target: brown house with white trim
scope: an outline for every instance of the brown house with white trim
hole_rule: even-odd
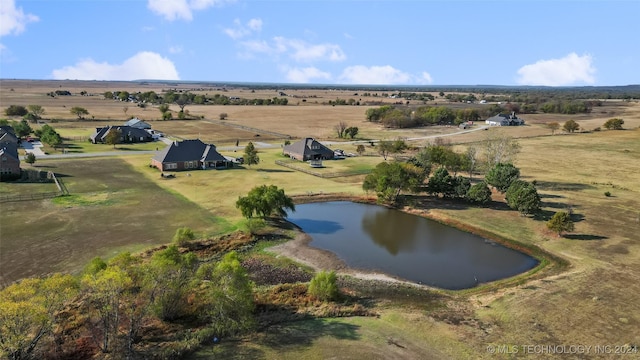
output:
[[[302,161],[315,160],[326,160],[334,158],[334,151],[312,138],[308,137],[292,144],[283,147],[283,154],[295,159]]]
[[[151,159],[151,165],[162,171],[177,171],[203,169],[224,169],[233,167],[233,161],[226,158],[217,151],[215,145],[211,144],[206,144],[197,138],[196,140],[186,140],[178,142],[174,142],[162,150],[155,156]]]

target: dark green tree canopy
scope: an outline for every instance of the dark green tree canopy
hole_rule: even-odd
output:
[[[546,223],[547,228],[555,232],[560,236],[561,236],[563,232],[570,232],[574,230],[574,224],[571,218],[570,214],[564,211],[560,211],[555,213],[553,217]]]
[[[488,204],[492,200],[491,195],[492,194],[486,182],[481,182],[471,186],[468,191],[466,197],[469,202],[484,205]]]
[[[520,170],[510,163],[498,163],[487,173],[486,178],[487,183],[493,186],[499,191],[503,193],[507,191],[511,184],[520,177]]]
[[[523,215],[527,215],[535,213],[540,209],[541,203],[540,197],[535,187],[532,183],[521,180],[515,180],[509,187],[505,194],[505,198],[508,204],[512,209],[517,210]]]
[[[258,164],[260,161],[257,150],[252,142],[250,142],[245,146],[244,153],[244,163],[250,166],[256,164]]]
[[[415,192],[419,191],[424,181],[425,173],[423,169],[412,164],[399,162],[382,162],[376,166],[372,173],[366,176],[363,185],[364,191],[375,191],[380,200],[394,203],[401,191],[407,191]]]

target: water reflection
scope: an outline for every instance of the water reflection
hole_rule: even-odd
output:
[[[490,242],[478,237],[424,218],[379,206],[346,202],[329,202],[297,205],[296,212],[290,214],[289,220],[299,226],[312,237],[311,246],[331,251],[351,267],[384,272],[403,279],[449,289],[458,289],[476,286],[477,282],[487,282],[518,274],[536,266],[536,260],[524,254]]]

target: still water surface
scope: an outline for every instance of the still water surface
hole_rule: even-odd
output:
[[[289,214],[289,220],[300,227],[313,238],[309,246],[331,251],[352,268],[386,273],[397,278],[446,289],[461,289],[475,286],[479,282],[488,282],[512,276],[526,271],[536,266],[539,262],[530,256],[476,236],[425,218],[380,206],[340,201],[297,205],[295,212]]]

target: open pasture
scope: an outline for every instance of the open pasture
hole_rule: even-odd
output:
[[[70,196],[45,200],[1,203],[2,215],[0,219],[0,284],[5,284],[23,277],[42,275],[57,271],[76,272],[95,256],[109,257],[121,251],[136,251],[152,246],[170,242],[176,227],[188,226],[200,234],[209,235],[233,230],[233,225],[178,194],[166,191],[134,170],[125,161],[115,158],[92,159],[49,160],[40,164],[42,168],[58,173],[70,192]],[[18,188],[32,184],[11,184],[3,185],[1,189],[19,193]]]

